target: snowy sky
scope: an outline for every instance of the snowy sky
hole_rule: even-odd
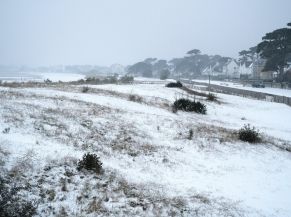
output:
[[[148,57],[154,57],[168,59],[182,56],[190,49],[197,48],[208,54],[218,54],[235,57],[240,50],[248,48],[257,44],[265,33],[284,26],[291,21],[291,0],[285,0],[45,0],[0,0],[0,64],[50,65],[55,64],[86,64],[109,65],[113,63],[130,64]]]

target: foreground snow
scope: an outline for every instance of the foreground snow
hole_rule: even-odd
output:
[[[229,216],[288,216],[291,212],[289,204],[291,197],[291,153],[281,149],[280,145],[290,146],[291,136],[291,108],[286,105],[218,94],[221,104],[206,102],[208,109],[207,115],[180,112],[173,114],[169,106],[181,91],[167,88],[162,85],[138,84],[140,85],[106,85],[90,86],[89,93],[81,93],[82,87],[68,87],[40,89],[1,89],[1,102],[0,109],[2,129],[10,127],[10,132],[0,136],[0,149],[9,152],[4,168],[10,171],[25,159],[30,159],[32,165],[24,170],[19,169],[19,173],[25,174],[33,189],[27,197],[39,199],[40,192],[56,189],[56,196],[52,199],[45,195],[38,209],[38,216],[53,216],[64,208],[69,215],[104,216]],[[76,171],[76,160],[80,159],[84,152],[95,152],[100,156],[106,171],[100,177]],[[234,132],[247,123],[254,125],[264,133],[264,140],[262,144],[252,145],[238,141]],[[141,102],[129,101],[129,96],[134,94],[142,96]],[[93,209],[90,205],[97,197],[98,203],[97,210]],[[62,183],[64,178],[67,183],[66,191],[61,190]],[[92,120],[92,126],[83,126],[86,120]],[[193,130],[193,138],[189,139],[189,129]],[[41,179],[42,185],[35,185]],[[67,177],[68,171],[74,175]]]

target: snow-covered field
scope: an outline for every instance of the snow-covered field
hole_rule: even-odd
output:
[[[22,191],[23,197],[38,202],[37,216],[122,216],[291,216],[291,152],[284,150],[291,147],[291,107],[282,104],[260,101],[233,96],[218,94],[220,103],[204,101],[207,106],[207,115],[183,112],[173,113],[170,106],[181,91],[156,84],[116,85],[90,85],[88,93],[82,93],[82,86],[65,86],[20,89],[0,88],[0,118],[1,133],[0,139],[1,173],[13,177],[13,182],[28,185],[27,189]],[[76,162],[87,152],[95,152],[103,163],[104,173],[99,175],[76,170]],[[259,129],[263,136],[263,143],[253,145],[239,141],[235,131],[249,123]],[[141,97],[138,101],[130,101],[130,95],[137,95]],[[193,130],[193,137],[189,138],[189,131]]]
[[[229,87],[240,89],[248,90],[258,92],[267,93],[282,96],[291,97],[291,90],[289,89],[284,89],[267,87],[263,88],[254,88],[250,86],[244,86],[244,85],[240,83],[236,83],[223,81],[211,81],[211,85],[212,84]],[[193,81],[205,83],[207,85],[209,81],[207,80],[193,80]]]

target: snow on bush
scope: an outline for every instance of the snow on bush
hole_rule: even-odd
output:
[[[177,83],[173,82],[166,84],[166,87],[173,88],[177,87],[178,88],[182,87],[183,86],[181,82],[179,81],[175,82]]]
[[[84,153],[82,160],[81,159],[78,163],[77,169],[80,170],[85,169],[89,171],[93,171],[99,174],[102,172],[102,163],[99,159],[99,158],[96,154],[86,153],[85,155]]]
[[[82,93],[87,93],[89,91],[89,87],[85,86],[82,88]]]
[[[207,100],[212,101],[216,101],[217,99],[217,98],[214,94],[210,93],[207,95]]]
[[[194,112],[202,114],[206,114],[207,108],[206,110],[206,105],[198,101],[192,101],[188,99],[181,98],[181,99],[176,100],[173,105],[173,111],[181,110],[183,111]]]
[[[129,96],[129,100],[135,102],[140,102],[141,103],[143,101],[141,96],[136,95],[134,94],[130,94]]]
[[[248,125],[243,125],[245,126],[241,128],[238,133],[239,135],[239,139],[246,142],[253,143],[260,142],[261,140],[259,131],[254,127],[251,127],[250,124],[246,124]]]

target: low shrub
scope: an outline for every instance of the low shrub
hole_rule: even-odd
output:
[[[82,93],[87,93],[89,91],[89,87],[85,86],[83,87],[82,88]]]
[[[78,163],[77,168],[79,171],[83,169],[85,169],[89,171],[93,171],[97,173],[97,174],[101,174],[102,172],[102,163],[99,159],[99,157],[95,154],[88,153],[84,154],[82,158]]]
[[[254,127],[251,127],[250,124],[246,124],[248,125],[243,125],[245,126],[241,128],[238,133],[239,137],[240,140],[243,141],[247,142],[252,143],[260,142],[261,140],[259,131]]]
[[[100,83],[100,79],[95,77],[88,77],[85,79],[85,83],[90,84],[99,84]]]
[[[121,83],[126,83],[124,84],[133,83],[134,79],[134,77],[132,76],[126,76],[126,75],[122,77],[119,79],[120,84]]]
[[[183,111],[194,112],[202,114],[206,114],[207,108],[206,110],[206,105],[198,101],[192,101],[188,99],[181,98],[181,99],[176,100],[173,105],[173,111],[181,110]]]
[[[214,94],[210,93],[207,95],[207,100],[212,101],[216,101],[217,99],[217,98]]]
[[[194,132],[193,133],[193,129],[190,129],[189,132],[188,139],[191,140],[192,140]]]
[[[142,97],[134,94],[130,94],[128,98],[129,98],[130,101],[137,102],[142,102]]]
[[[6,128],[1,132],[4,134],[8,134],[10,132],[10,128],[8,128],[10,127]]]
[[[47,80],[44,80],[44,83],[49,84],[53,82],[49,79],[45,79]]]
[[[175,82],[173,82],[166,84],[166,87],[171,88],[181,88],[183,86],[181,82],[179,81]]]

